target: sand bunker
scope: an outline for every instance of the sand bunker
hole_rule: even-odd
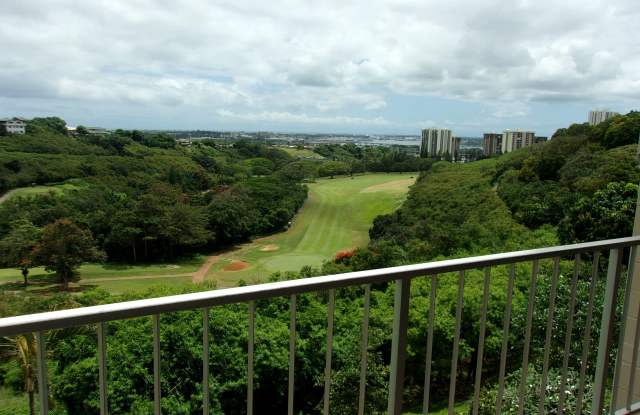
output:
[[[268,244],[261,248],[260,251],[265,252],[270,252],[279,250],[279,246],[278,246],[274,244]]]
[[[233,261],[233,262],[227,265],[223,268],[223,271],[239,271],[247,268],[251,265],[243,261]]]

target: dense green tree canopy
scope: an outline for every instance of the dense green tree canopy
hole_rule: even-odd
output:
[[[66,290],[78,267],[83,263],[89,261],[99,261],[104,258],[104,254],[96,248],[91,232],[81,228],[68,219],[59,219],[44,228],[41,239],[35,247],[34,254],[36,261],[44,265],[47,270],[56,272]]]

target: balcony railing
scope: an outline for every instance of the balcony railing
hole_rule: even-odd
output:
[[[160,414],[161,391],[160,386],[160,314],[185,310],[201,309],[203,317],[203,385],[209,385],[209,308],[234,303],[248,303],[247,414],[253,414],[255,301],[283,296],[290,297],[290,318],[288,414],[294,414],[294,403],[296,328],[296,295],[309,292],[328,291],[327,328],[323,414],[330,412],[330,400],[335,294],[337,289],[355,286],[364,286],[359,395],[358,414],[364,414],[371,284],[395,282],[394,310],[388,402],[388,414],[401,415],[402,404],[411,280],[420,277],[430,277],[431,283],[426,352],[423,413],[429,408],[434,321],[438,276],[447,273],[458,273],[458,286],[448,405],[449,414],[453,414],[455,395],[465,279],[465,270],[484,269],[483,295],[472,404],[473,413],[478,413],[491,272],[493,266],[508,265],[510,269],[504,315],[496,407],[496,413],[500,415],[505,383],[505,373],[516,264],[531,261],[532,267],[529,289],[522,363],[519,414],[524,412],[525,381],[529,364],[534,305],[540,260],[549,259],[553,261],[540,394],[544,396],[548,379],[550,342],[552,335],[560,258],[571,257],[575,259],[561,373],[561,391],[565,390],[576,303],[576,291],[581,255],[592,258],[591,290],[582,342],[582,355],[576,413],[580,413],[583,405],[587,358],[590,347],[592,318],[595,307],[602,307],[591,414],[609,413],[624,414],[640,413],[640,403],[633,400],[639,386],[633,369],[638,367],[638,347],[640,339],[640,314],[631,309],[630,304],[638,304],[631,294],[633,281],[640,278],[638,270],[634,268],[640,243],[640,236],[610,240],[465,258],[240,287],[13,317],[0,319],[0,336],[35,333],[37,342],[39,400],[41,414],[48,414],[45,331],[84,325],[97,324],[100,414],[108,414],[106,336],[105,323],[109,321],[148,316],[153,320],[154,413]],[[609,352],[612,345],[616,318],[616,300],[620,286],[623,254],[630,248],[630,262],[625,292],[620,334],[612,388],[614,392],[610,408],[605,409],[605,395],[609,378]],[[594,288],[598,277],[600,254],[609,251],[603,304],[595,304]],[[631,344],[630,376],[621,377],[622,355],[625,343]],[[209,414],[209,387],[203,387],[203,413]],[[560,393],[557,413],[563,413],[566,393]],[[617,393],[622,382],[628,382],[626,394]],[[628,323],[634,315],[637,321],[633,330]]]

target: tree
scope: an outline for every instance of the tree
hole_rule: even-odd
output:
[[[7,236],[0,241],[0,254],[7,265],[20,269],[24,280],[24,286],[28,286],[28,279],[29,269],[35,265],[35,259],[33,254],[33,250],[41,236],[41,229],[35,226],[28,219],[20,219],[11,223],[11,230]]]
[[[81,228],[70,219],[59,219],[45,227],[40,241],[35,248],[35,256],[40,263],[44,265],[47,271],[55,271],[65,290],[68,290],[69,281],[75,276],[77,268],[85,261],[102,261],[106,255],[96,248],[94,239],[90,231]]]
[[[590,198],[584,197],[571,209],[567,213],[565,217],[560,223],[558,229],[558,234],[562,243],[575,243],[587,241],[601,240],[631,235],[635,212],[638,190],[638,184],[615,182],[609,184],[603,189],[597,192]]]
[[[24,391],[28,394],[30,415],[35,415],[35,399],[34,399],[36,380],[36,374],[35,363],[37,350],[36,346],[36,342],[33,334],[26,334],[13,337],[6,337],[0,346],[4,349],[2,355],[13,358],[17,361],[21,369],[24,383]]]
[[[82,125],[78,125],[76,128],[76,133],[81,136],[85,136],[89,135],[89,133],[86,127]]]
[[[335,175],[341,175],[349,173],[349,165],[343,162],[335,161],[330,161],[323,163],[319,169],[319,176],[330,176],[330,178],[334,178]]]

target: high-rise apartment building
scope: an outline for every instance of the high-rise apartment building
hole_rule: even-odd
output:
[[[459,139],[453,136],[451,130],[447,129],[428,128],[422,130],[422,138],[420,150],[420,157],[449,157],[454,161],[459,151]]]
[[[518,130],[505,130],[502,136],[501,151],[502,154],[506,153],[511,152],[520,148],[527,147],[532,145],[536,143],[535,136],[535,132]]]
[[[483,152],[485,156],[491,156],[496,154],[500,154],[502,149],[502,138],[503,138],[502,134],[496,133],[484,133]]]
[[[605,121],[610,118],[620,114],[612,111],[600,110],[594,110],[589,112],[588,117],[588,121],[589,125],[594,126]]]

